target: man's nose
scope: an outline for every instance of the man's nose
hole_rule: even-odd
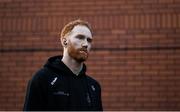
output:
[[[88,47],[88,43],[87,40],[84,40],[82,43],[82,47],[88,48],[86,47]]]

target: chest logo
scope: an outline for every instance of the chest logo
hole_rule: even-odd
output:
[[[92,90],[95,91],[95,89],[94,85],[91,85]]]
[[[57,77],[56,77],[52,80],[51,85],[55,85],[53,84],[57,81]]]
[[[60,95],[69,96],[70,94],[63,91],[59,91],[57,92],[52,93],[55,95]]]

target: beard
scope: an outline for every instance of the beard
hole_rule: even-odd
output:
[[[88,52],[86,48],[82,48],[76,49],[71,43],[71,41],[68,48],[68,52],[70,56],[78,62],[80,63],[86,61],[88,57]]]

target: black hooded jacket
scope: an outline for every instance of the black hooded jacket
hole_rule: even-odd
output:
[[[24,111],[33,111],[31,110],[40,111],[47,110],[51,111],[60,110],[82,110],[91,111],[95,110],[98,111],[102,110],[101,95],[101,89],[99,83],[90,77],[86,75],[86,67],[87,66],[83,65],[83,68],[78,76],[75,75],[61,60],[62,56],[56,56],[48,59],[47,63],[45,64],[43,68],[38,71],[29,82],[27,90],[25,102],[24,107]]]

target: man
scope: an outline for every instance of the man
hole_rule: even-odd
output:
[[[67,24],[63,29],[61,33],[61,43],[63,47],[63,56],[56,56],[49,58],[47,62],[44,67],[37,72],[30,81],[28,85],[27,93],[24,106],[24,110],[28,110],[29,111],[33,110],[37,111],[46,110],[68,110],[72,111],[75,110],[79,110],[90,111],[95,110],[97,111],[102,110],[101,95],[101,89],[99,83],[90,77],[86,75],[86,67],[83,62],[87,60],[89,52],[91,48],[92,41],[93,39],[90,25],[86,22],[81,20],[76,20]]]

